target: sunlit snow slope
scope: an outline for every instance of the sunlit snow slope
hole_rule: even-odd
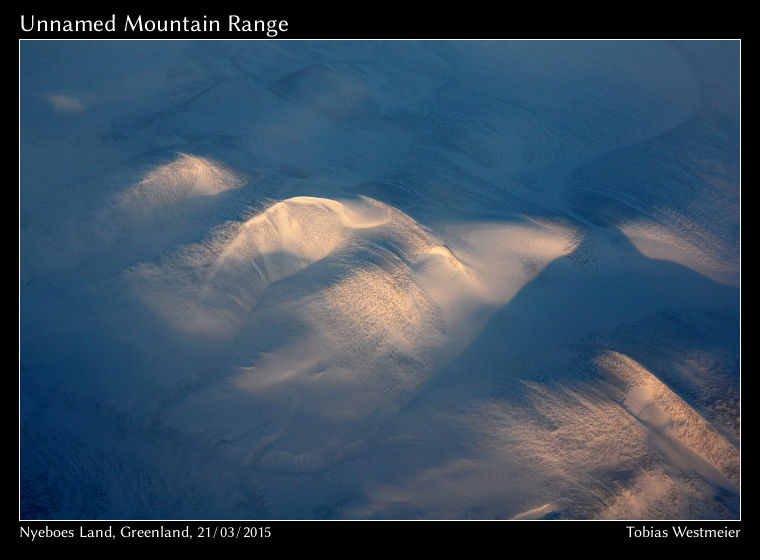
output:
[[[20,273],[20,506],[22,518],[579,519],[738,518],[740,513],[739,356],[739,55],[737,42],[469,42],[123,42],[21,42]]]

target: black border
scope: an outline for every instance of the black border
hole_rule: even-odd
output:
[[[311,9],[252,4],[241,7],[178,8],[113,8],[37,7],[17,8],[13,22],[17,39],[157,39],[161,40],[198,39],[272,40],[265,33],[203,32],[135,33],[117,29],[127,14],[148,19],[202,19],[204,15],[221,21],[223,28],[230,13],[249,19],[286,20],[289,28],[273,40],[316,39],[464,39],[742,39],[745,22],[734,13],[718,14],[713,12],[699,16],[669,13],[663,6],[623,5],[601,7],[572,5],[558,6],[541,5],[519,6],[512,4],[450,9],[439,5],[428,8],[407,6],[400,8],[387,5],[357,5],[350,10],[323,6]],[[476,546],[475,553],[485,544],[494,544],[502,554],[522,553],[514,545],[532,546],[537,553],[568,546],[567,552],[597,550],[600,545],[678,544],[721,545],[744,543],[744,521],[432,521],[310,521],[303,520],[199,521],[16,521],[15,544],[35,546],[81,544],[141,545],[243,545],[253,552],[262,546],[271,551],[272,542],[281,547],[318,547],[324,552],[352,549],[356,542],[373,550],[400,549],[410,543],[435,553],[431,545],[455,542],[466,547]],[[21,14],[46,19],[107,19],[116,14],[117,32],[23,32],[20,22]],[[121,538],[121,528],[127,526],[137,529],[188,529],[194,538],[141,537]],[[694,529],[730,529],[739,532],[736,537],[712,538],[679,538],[674,535],[673,526]],[[82,538],[81,533],[110,527],[116,538]],[[240,537],[251,527],[270,527],[270,537]],[[46,527],[60,536],[26,537],[30,529],[45,532]],[[648,537],[632,537],[629,527],[650,532]],[[206,528],[215,536],[203,538],[197,536]]]
[[[549,5],[525,2],[522,6],[517,3],[454,9],[439,5],[424,7],[359,4],[351,8],[330,7],[323,5],[295,8],[288,4],[282,7],[252,3],[237,6],[225,3],[224,7],[210,6],[202,9],[186,6],[170,9],[153,6],[146,8],[110,8],[101,6],[85,9],[67,6],[17,8],[14,23],[17,37],[25,39],[354,39],[668,39],[740,39],[746,21],[733,13],[704,12],[695,7],[672,10],[660,5],[612,5],[602,6],[567,4]],[[146,32],[126,31],[122,28],[127,16],[156,20],[188,18],[202,20],[204,16],[221,21],[221,29],[217,32]],[[114,32],[24,32],[21,26],[21,16],[52,20],[108,20],[115,14],[117,26]],[[236,32],[226,29],[229,14],[252,20],[284,20],[288,22],[287,31],[270,38],[263,32],[253,33]]]
[[[459,544],[476,553],[487,553],[481,547],[487,544],[498,545],[498,552],[507,556],[526,553],[514,546],[528,546],[537,554],[553,551],[584,552],[598,550],[601,545],[649,545],[676,544],[681,546],[693,544],[730,546],[746,542],[743,521],[444,521],[425,520],[417,521],[313,521],[254,520],[246,521],[43,521],[18,522],[16,543],[33,546],[66,545],[77,543],[120,545],[164,544],[169,545],[245,546],[252,551],[263,547],[271,551],[274,543],[279,550],[304,546],[317,548],[326,554],[340,550],[406,549],[408,544],[427,547],[435,555],[436,545]],[[719,537],[677,537],[673,527],[695,530],[730,530],[734,535]],[[138,536],[122,537],[122,527],[128,535],[130,529],[188,531],[186,537]],[[110,527],[113,536],[82,537],[90,531],[104,531]],[[43,534],[33,539],[26,535],[30,529]]]

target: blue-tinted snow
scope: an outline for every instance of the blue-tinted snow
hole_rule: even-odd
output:
[[[20,49],[20,254],[21,518],[525,518],[545,514],[555,518],[738,518],[739,422],[739,42],[490,41],[436,42],[22,41]]]

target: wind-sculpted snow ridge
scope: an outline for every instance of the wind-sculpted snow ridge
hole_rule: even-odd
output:
[[[310,197],[295,197],[272,205],[246,221],[226,226],[207,243],[185,249],[178,257],[160,265],[142,265],[135,271],[147,288],[147,298],[157,295],[155,304],[163,315],[180,329],[214,335],[228,335],[235,332],[268,286],[330,256],[343,260],[350,259],[350,254],[371,246],[380,257],[374,267],[387,268],[390,275],[401,262],[408,267],[419,266],[424,257],[430,255],[445,255],[452,269],[464,269],[448,250],[442,248],[412,220],[386,205],[364,197],[357,202],[346,202]]]
[[[375,274],[405,285],[395,288],[405,292],[410,285],[417,285],[440,305],[449,308],[462,298],[492,303],[507,301],[524,281],[526,262],[535,270],[557,256],[571,252],[576,242],[570,229],[534,220],[519,225],[483,224],[475,228],[459,227],[467,259],[477,264],[477,271],[457,258],[447,245],[429,233],[407,215],[388,205],[366,197],[344,201],[302,196],[275,203],[245,221],[224,225],[207,242],[187,247],[173,257],[157,263],[140,265],[133,270],[141,292],[153,308],[178,329],[215,336],[233,336],[269,286],[327,258],[336,270],[350,270],[358,262],[360,272],[354,271],[344,274],[342,285],[361,282],[378,287],[382,284],[369,279]],[[514,258],[517,270],[503,269],[504,258]],[[533,232],[529,240],[520,240],[521,233]],[[378,305],[375,312],[384,313],[385,305]]]
[[[214,431],[234,443],[245,465],[280,472],[316,471],[364,451],[375,433],[415,394],[419,386],[477,335],[490,314],[555,257],[571,252],[577,242],[573,230],[546,222],[526,220],[523,224],[458,225],[442,232],[452,241],[447,244],[400,210],[367,197],[339,200],[310,197],[297,197],[276,202],[242,222],[225,225],[207,242],[187,247],[168,260],[136,267],[129,275],[145,302],[180,333],[197,338],[226,341],[238,347],[229,372],[216,380],[201,382],[182,398],[162,402],[154,413],[177,429],[199,434]],[[252,401],[258,403],[255,418],[267,417],[274,431],[289,436],[290,444],[268,431],[252,430],[239,422]],[[213,407],[214,402],[225,402],[225,414]]]
[[[649,431],[653,445],[681,468],[692,468],[708,481],[733,492],[738,492],[739,474],[739,451],[692,408],[650,372],[625,355],[615,352],[609,352],[597,358],[597,364],[622,381],[624,394],[621,404]]]
[[[537,324],[542,340],[553,340],[555,346],[527,343],[518,330],[531,330],[529,318],[540,309],[559,309],[561,305],[534,305],[518,310],[515,297],[509,304],[516,322],[498,324],[499,313],[483,333],[493,332],[499,339],[498,356],[485,356],[484,333],[447,369],[432,379],[446,381],[429,387],[393,424],[393,432],[437,442],[432,431],[447,443],[427,450],[433,460],[418,459],[412,450],[395,453],[393,467],[401,471],[394,482],[371,484],[366,502],[349,508],[345,515],[375,518],[467,518],[652,519],[735,518],[739,513],[738,484],[738,435],[724,418],[737,419],[738,402],[731,348],[734,332],[730,317],[663,314],[578,338],[569,343],[556,343],[563,334],[541,316]],[[529,301],[551,287],[545,283],[539,291],[520,294]],[[624,354],[632,351],[639,362]]]
[[[86,189],[93,189],[95,185],[110,185],[129,177],[131,184],[128,188],[106,195],[100,194],[99,205],[89,209],[85,204],[79,206],[69,215],[63,216],[59,228],[50,228],[37,243],[47,247],[54,256],[43,260],[45,266],[58,270],[69,270],[82,266],[121,269],[139,260],[156,257],[190,239],[198,237],[198,231],[203,231],[210,212],[223,207],[220,202],[227,194],[242,188],[247,182],[246,174],[215,159],[194,154],[166,150],[159,164],[155,164],[156,156],[138,158],[146,170],[136,171],[127,165],[116,165],[101,177],[88,179]]]
[[[738,153],[732,140],[738,133],[738,123],[712,109],[706,109],[673,130],[637,145],[612,152],[587,165],[579,167],[570,178],[565,195],[580,216],[602,225],[616,227],[647,257],[676,262],[721,283],[739,286],[739,202]],[[700,141],[707,136],[711,141]]]
[[[236,172],[206,158],[180,152],[175,159],[148,172],[142,180],[118,198],[117,207],[137,218],[145,218],[165,208],[198,196],[213,196],[231,189],[238,188],[244,184],[244,179]]]
[[[724,243],[720,239],[709,231],[701,230],[696,223],[677,223],[669,227],[661,225],[653,220],[639,219],[622,223],[618,227],[635,246],[645,255],[651,258],[669,260],[676,262],[694,270],[716,281],[730,285],[739,285],[739,267],[738,260],[731,250],[720,246]],[[676,220],[680,217],[674,216]]]
[[[20,45],[20,389],[22,514],[34,518],[113,518],[734,519],[739,517],[740,376],[739,209],[739,44],[731,41],[594,41],[110,42],[40,42]],[[49,94],[66,95],[70,111]]]

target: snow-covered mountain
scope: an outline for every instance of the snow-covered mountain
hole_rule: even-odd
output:
[[[20,505],[22,518],[142,519],[283,518],[313,519],[637,519],[739,518],[739,43],[731,41],[159,41],[21,41],[20,54]]]

